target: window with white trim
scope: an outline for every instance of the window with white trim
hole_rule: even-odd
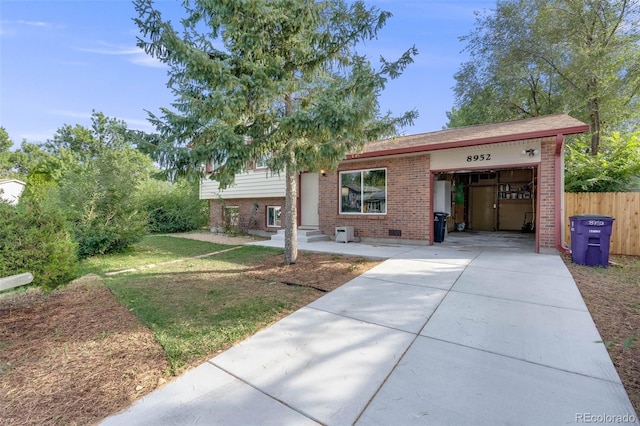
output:
[[[386,169],[372,169],[340,172],[340,214],[386,214],[386,201],[387,197],[386,184]]]
[[[271,155],[270,154],[266,154],[255,160],[255,169],[261,169],[268,168],[268,162],[271,157]]]
[[[267,227],[281,227],[281,206],[267,206]]]

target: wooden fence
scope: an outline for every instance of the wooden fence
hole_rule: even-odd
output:
[[[611,216],[615,218],[612,231],[610,249],[610,254],[619,254],[640,256],[640,192],[629,192],[625,193],[565,193],[565,243],[570,247],[570,222],[569,217],[581,214],[591,214]]]

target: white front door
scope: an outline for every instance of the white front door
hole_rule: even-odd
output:
[[[319,177],[318,173],[303,173],[301,176],[301,186],[300,190],[301,208],[301,227],[312,227],[317,228],[319,224],[318,204],[319,200]]]

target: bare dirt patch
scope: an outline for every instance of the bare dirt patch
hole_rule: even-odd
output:
[[[276,281],[282,284],[312,287],[322,292],[329,292],[365,272],[382,261],[363,258],[357,258],[332,254],[301,252],[294,267],[284,266],[282,256],[271,257],[250,269],[247,274],[255,278],[272,281]]]
[[[640,262],[637,257],[611,255],[610,260],[616,263],[606,269],[575,265],[569,256],[564,257],[565,262],[575,280],[609,353],[624,386],[636,411],[640,413]]]

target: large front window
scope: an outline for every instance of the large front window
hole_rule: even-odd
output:
[[[366,170],[344,172],[340,172],[340,212],[344,214],[386,214],[386,169],[372,169]]]

